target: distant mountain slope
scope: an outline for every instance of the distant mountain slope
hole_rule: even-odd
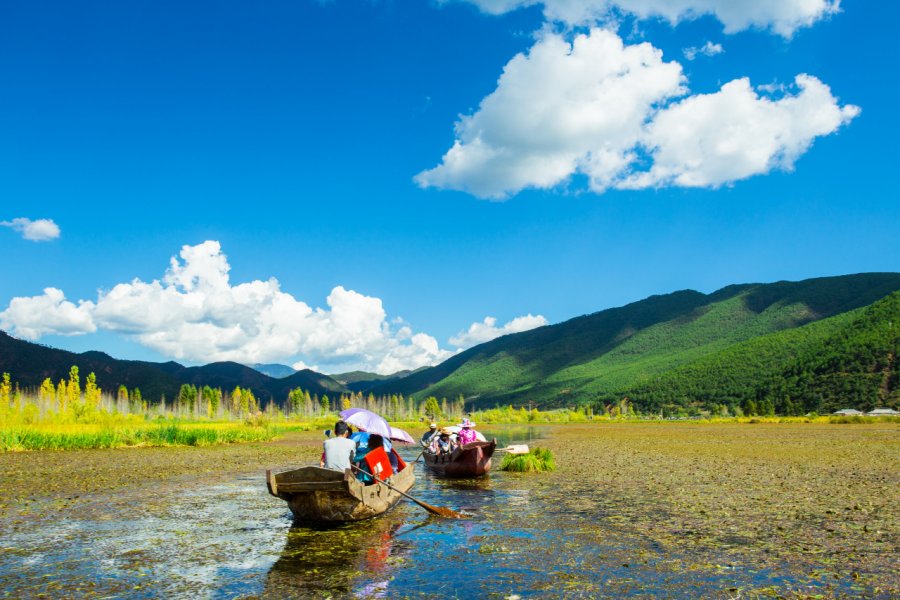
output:
[[[272,378],[281,378],[289,376],[297,372],[295,369],[287,365],[272,363],[274,364],[253,364],[248,366]]]
[[[48,376],[55,383],[68,376],[71,366],[77,366],[82,379],[94,371],[99,386],[105,391],[114,394],[121,384],[132,390],[139,387],[144,398],[155,403],[164,395],[170,400],[176,396],[182,384],[207,385],[229,391],[238,386],[251,389],[256,397],[264,401],[271,398],[281,405],[285,400],[289,391],[299,386],[313,394],[339,394],[349,390],[329,377],[309,370],[298,371],[287,377],[275,379],[244,365],[232,362],[222,362],[196,367],[186,367],[176,362],[156,363],[140,361],[117,360],[102,352],[92,351],[78,354],[16,339],[0,330],[0,372],[9,372],[16,383],[23,387],[37,387]]]
[[[789,330],[867,305],[900,288],[900,274],[875,273],[766,284],[732,285],[709,295],[688,291],[653,297],[624,306],[518,334],[509,335],[475,347],[431,368],[397,381],[374,386],[375,393],[394,391],[421,396],[455,397],[461,394],[478,406],[529,402],[546,407],[598,402],[621,396],[676,369],[726,350],[740,343],[776,332]]]
[[[415,370],[404,370],[388,375],[381,375],[374,373],[362,371],[355,371],[344,373],[331,375],[330,377],[355,392],[367,391],[375,386],[390,381],[394,381],[408,376],[419,371],[426,369],[428,367],[423,367]]]

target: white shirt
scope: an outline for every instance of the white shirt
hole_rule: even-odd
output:
[[[325,461],[325,468],[334,470],[343,471],[350,468],[351,460],[355,453],[356,445],[353,441],[345,437],[334,437],[324,441]]]

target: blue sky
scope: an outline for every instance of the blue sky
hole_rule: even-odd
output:
[[[894,3],[844,1],[839,10],[807,15],[741,15],[740,3],[681,0],[669,5],[732,7],[699,17],[643,15],[627,1],[585,0],[581,8],[614,8],[617,17],[563,15],[566,4],[479,0],[451,2],[354,0],[263,2],[6,2],[0,9],[0,199],[0,257],[0,326],[14,335],[77,351],[101,349],[117,357],[202,363],[225,359],[315,366],[327,373],[353,368],[387,371],[433,363],[490,336],[572,317],[687,287],[708,293],[725,285],[899,269],[900,204],[891,177],[898,131]],[[642,43],[651,57],[619,79],[592,80],[604,63],[616,72],[616,53],[596,46],[601,40],[632,53]],[[634,106],[635,88],[659,87],[630,129],[616,111]],[[589,166],[602,149],[631,163],[619,170]],[[748,77],[749,88],[726,98],[723,85]],[[752,164],[768,134],[776,143],[760,166]],[[818,96],[794,83],[801,73],[812,77]],[[456,141],[461,145],[459,169],[444,158]],[[622,102],[590,101],[614,88]],[[40,229],[40,219],[52,220],[60,234]],[[726,143],[737,158],[714,156]],[[594,118],[605,111],[614,117],[599,126]],[[707,47],[688,60],[684,49]]]

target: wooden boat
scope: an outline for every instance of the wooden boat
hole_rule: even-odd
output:
[[[275,474],[267,469],[266,476],[269,493],[286,501],[296,521],[313,522],[338,522],[362,520],[384,513],[402,498],[401,494],[378,482],[368,486],[357,480],[350,470],[343,472],[312,466],[308,466]],[[387,481],[393,486],[404,492],[411,488],[415,480],[412,463]]]
[[[477,477],[485,474],[491,469],[491,459],[498,442],[494,439],[489,442],[476,441],[456,449],[448,455],[438,456],[427,451],[423,453],[425,466],[437,474],[448,477]]]

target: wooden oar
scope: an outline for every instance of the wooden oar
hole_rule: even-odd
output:
[[[460,519],[467,518],[462,514],[448,508],[432,506],[415,498],[395,487],[383,480],[376,478],[376,482],[385,486],[417,504],[431,513],[442,517]],[[363,472],[357,467],[351,464],[351,468],[358,472]]]
[[[500,452],[507,452],[511,454],[527,454],[530,452],[529,448],[527,444],[522,444],[520,445],[511,445],[505,448],[499,448],[495,450],[495,453]]]

